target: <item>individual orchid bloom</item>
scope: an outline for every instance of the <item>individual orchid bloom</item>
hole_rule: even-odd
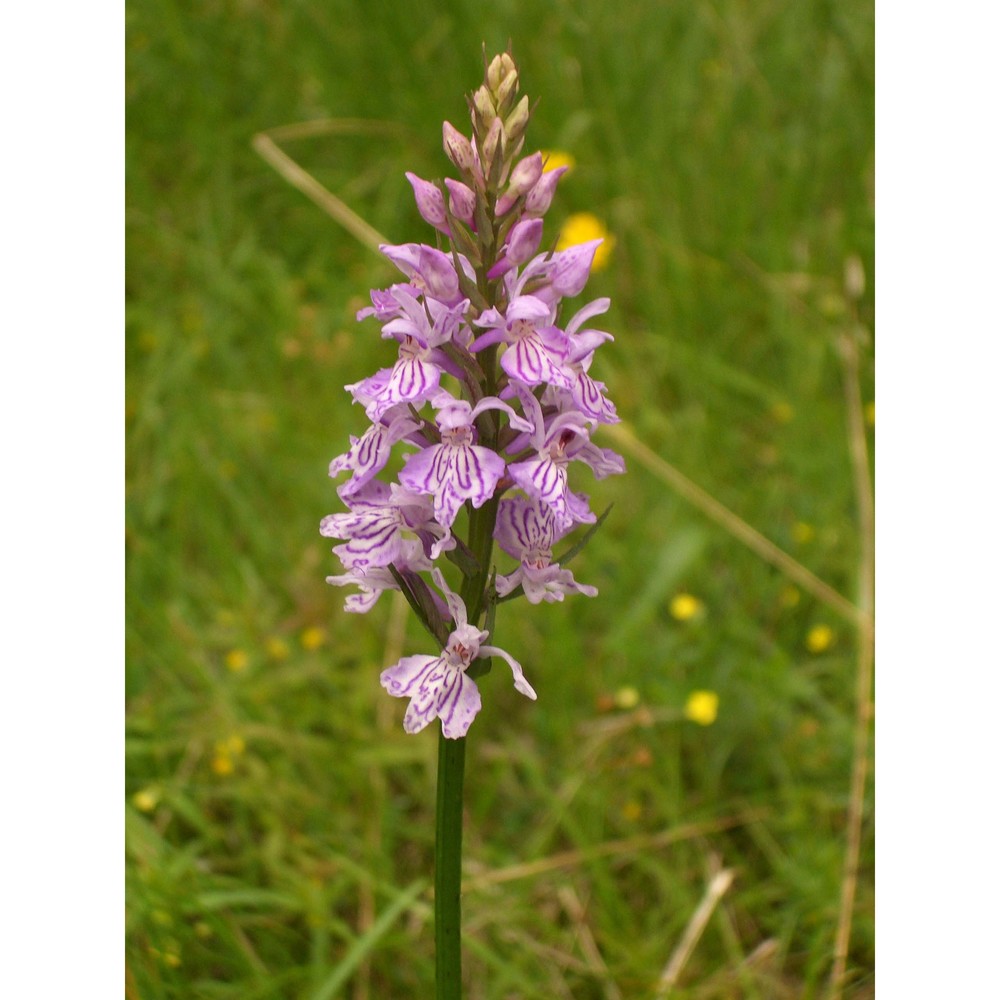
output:
[[[496,576],[496,589],[499,596],[505,596],[520,584],[529,603],[562,601],[567,593],[579,593],[590,597],[597,596],[597,589],[592,586],[578,584],[570,571],[552,562],[552,547],[566,532],[566,527],[559,525],[552,510],[524,497],[504,498],[500,503],[494,537],[503,550],[520,561],[514,573]]]
[[[385,467],[389,460],[393,445],[418,431],[422,425],[411,417],[408,407],[402,405],[391,408],[383,414],[380,421],[374,424],[360,437],[350,436],[351,446],[349,450],[332,461],[329,467],[329,476],[334,477],[345,471],[350,471],[353,475],[339,487],[338,493],[343,499],[355,495]]]
[[[443,528],[450,529],[461,506],[468,499],[476,509],[481,507],[493,494],[505,470],[505,461],[497,452],[475,443],[477,434],[474,422],[481,413],[491,409],[506,411],[515,430],[529,430],[530,426],[507,404],[495,397],[484,397],[474,407],[466,401],[456,399],[446,392],[441,392],[432,402],[438,413],[436,420],[442,440],[406,457],[404,466],[399,475],[399,483],[416,493],[434,496],[434,517]]]
[[[619,422],[615,406],[604,394],[605,384],[594,380],[588,373],[597,347],[613,338],[610,334],[595,330],[578,330],[589,317],[605,312],[610,305],[610,298],[600,298],[578,311],[566,326],[566,332],[570,340],[570,346],[565,359],[564,368],[570,375],[571,383],[568,394],[570,405],[598,424],[610,424]],[[554,388],[543,397],[547,402],[558,402],[564,391],[558,388]],[[568,408],[560,404],[559,409]]]
[[[463,299],[453,305],[444,304],[432,299],[421,302],[413,290],[405,286],[397,286],[393,293],[398,307],[396,314],[383,324],[382,333],[384,339],[394,338],[401,343],[409,336],[426,348],[438,347],[453,340],[468,343],[469,337],[461,333],[466,324],[465,317],[469,304],[469,299]]]
[[[460,301],[459,280],[451,256],[426,245],[410,243],[396,246],[383,244],[378,248],[387,257],[408,277],[410,282],[429,297],[450,304]],[[474,279],[474,271],[469,267],[468,271]]]
[[[376,375],[345,387],[358,402],[365,406],[366,414],[372,421],[378,421],[391,408],[402,403],[417,404],[431,399],[439,392],[441,374],[441,367],[434,361],[435,353],[433,349],[421,344],[416,337],[404,336],[400,343],[398,359],[392,369],[381,369]]]
[[[375,566],[362,573],[356,567],[348,569],[346,573],[325,578],[328,584],[336,586],[358,586],[358,593],[346,596],[344,607],[345,612],[360,614],[369,612],[384,591],[400,589],[390,567]],[[427,557],[419,540],[415,539],[404,539],[401,544],[400,556],[392,565],[400,573],[428,571],[432,568],[432,563]]]
[[[510,302],[504,314],[495,308],[488,309],[475,321],[477,326],[484,327],[488,330],[473,341],[471,348],[475,352],[500,341],[508,345],[500,361],[501,366],[508,376],[528,386],[557,385],[567,389],[572,385],[572,374],[562,367],[571,345],[566,333],[552,325],[553,309],[535,295],[521,295]]]
[[[474,659],[496,656],[504,659],[512,669],[515,689],[533,701],[538,697],[524,676],[521,665],[502,649],[482,644],[490,633],[480,630],[468,622],[465,604],[460,597],[449,589],[439,570],[433,570],[433,579],[444,595],[454,623],[454,628],[443,651],[438,656],[420,655],[404,657],[381,673],[380,682],[391,696],[411,698],[402,726],[407,733],[418,733],[436,718],[440,718],[444,737],[451,739],[464,738],[481,707],[481,697],[475,681],[466,674]]]
[[[546,422],[539,403],[530,391],[515,385],[526,415],[534,425],[530,436],[524,435],[510,445],[510,450],[517,450],[524,444],[529,444],[536,452],[537,457],[508,465],[508,472],[515,483],[531,497],[551,510],[559,527],[566,530],[574,523],[593,523],[596,519],[584,496],[569,489],[567,467],[589,442],[587,421],[583,414],[572,410],[554,414]]]
[[[431,558],[436,558],[443,551],[454,546],[455,542],[448,531],[434,520],[430,503],[421,495],[373,479],[354,496],[344,498],[351,512],[329,515],[321,521],[320,532],[323,536],[347,540],[345,544],[332,549],[347,569],[364,574],[374,567],[388,567],[403,557],[404,531],[418,536]]]

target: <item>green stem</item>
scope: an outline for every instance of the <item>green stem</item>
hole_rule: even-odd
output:
[[[436,1000],[461,1000],[461,865],[464,764],[466,739],[447,739],[442,732],[439,736],[435,866]]]

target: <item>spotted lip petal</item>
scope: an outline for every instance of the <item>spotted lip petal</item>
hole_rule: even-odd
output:
[[[411,734],[418,733],[437,717],[441,719],[443,733],[446,738],[453,739],[464,737],[481,708],[481,697],[475,682],[458,667],[449,664],[445,656],[419,656],[403,657],[395,666],[383,671],[380,678],[381,684],[393,696],[411,698],[403,723],[404,730]]]

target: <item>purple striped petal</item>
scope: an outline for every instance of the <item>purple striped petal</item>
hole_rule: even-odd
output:
[[[453,668],[448,673],[437,693],[435,709],[441,721],[443,734],[446,738],[453,739],[464,737],[481,708],[481,698],[477,684],[462,671]]]

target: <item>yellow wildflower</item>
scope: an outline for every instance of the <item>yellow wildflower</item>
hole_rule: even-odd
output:
[[[832,644],[834,640],[834,633],[830,626],[823,624],[818,624],[809,631],[806,637],[806,647],[812,653],[817,654],[826,651]]]
[[[640,701],[640,695],[636,688],[630,686],[626,686],[619,689],[615,694],[614,699],[616,707],[620,709],[631,709],[636,707]]]
[[[708,726],[714,723],[717,719],[719,700],[718,696],[714,691],[704,690],[695,690],[688,696],[684,709],[684,718],[703,726]]]
[[[603,222],[591,213],[581,212],[569,216],[564,223],[558,237],[556,249],[561,250],[596,239],[603,239],[603,243],[598,246],[593,260],[592,271],[596,271],[607,265],[615,240],[608,231]]]
[[[792,528],[792,536],[796,543],[805,544],[811,541],[815,536],[815,528],[811,525],[805,522],[799,521],[794,524]]]
[[[310,626],[303,630],[300,637],[300,641],[303,647],[307,650],[315,650],[321,647],[326,641],[326,630],[319,626]]]
[[[225,657],[225,665],[232,673],[239,673],[245,670],[249,662],[249,657],[245,651],[237,648],[229,651]]]
[[[576,163],[575,159],[571,154],[564,151],[556,150],[543,150],[542,154],[544,166],[543,169],[545,173],[562,167],[567,167],[567,173],[571,172]]]
[[[132,798],[133,805],[139,810],[143,812],[150,812],[156,807],[160,800],[161,794],[159,789],[154,786],[150,786],[135,793]]]
[[[670,614],[678,621],[687,621],[701,614],[704,608],[703,601],[687,593],[678,593],[671,601],[669,607]]]
[[[232,774],[234,767],[232,759],[228,754],[217,752],[211,762],[211,770],[218,776],[223,777]]]

